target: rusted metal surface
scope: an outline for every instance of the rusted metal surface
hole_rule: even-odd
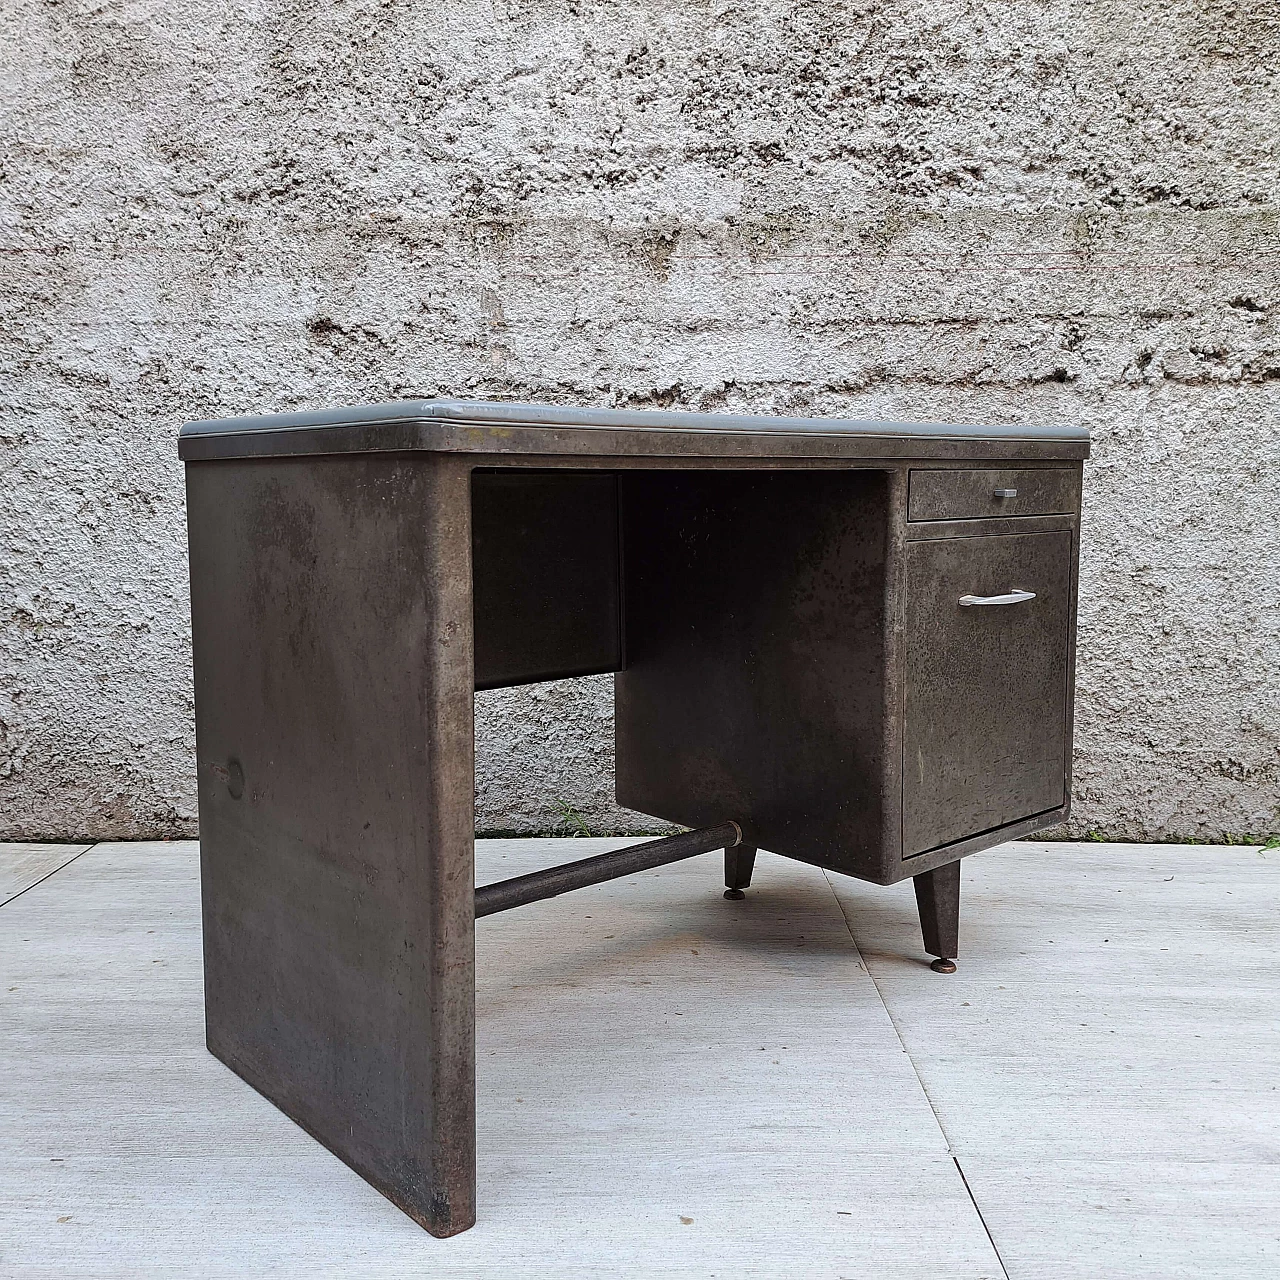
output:
[[[742,823],[745,842],[853,874],[893,879],[901,861],[896,823],[884,800],[886,774],[897,771],[884,729],[896,699],[886,654],[886,635],[893,627],[886,588],[890,487],[884,472],[732,473],[699,470],[676,473],[628,473],[622,481],[628,664],[615,681],[616,788],[621,804],[694,828],[729,812]]]
[[[914,522],[989,517],[1005,518],[1040,515],[1070,514],[1080,507],[1080,474],[1072,469],[1049,468],[990,469],[978,468],[963,470],[914,468],[910,472],[909,495],[909,519]]]
[[[479,918],[613,879],[687,859],[722,847],[735,845],[742,835],[737,823],[730,822],[708,828],[653,840],[480,887],[475,890],[475,917]]]
[[[474,1222],[474,966],[469,473],[452,461],[374,456],[196,464],[187,469],[197,721],[207,1037],[208,1048],[435,1235],[451,1235]]]
[[[209,1048],[435,1235],[453,1234],[474,1222],[474,923],[477,916],[713,848],[726,847],[726,897],[743,894],[758,846],[882,884],[914,877],[927,952],[950,963],[958,945],[959,859],[1065,818],[1069,801],[1079,482],[1088,437],[1077,429],[968,428],[412,402],[404,405],[196,425],[184,431],[180,452],[187,461]],[[700,830],[476,890],[473,877],[473,689],[610,669],[616,676],[617,795],[630,807]]]
[[[1066,741],[1068,633],[1074,560],[1072,531],[1045,532],[912,543],[907,550],[905,600],[906,664],[903,757],[903,858],[909,858],[1022,817],[1059,809],[1066,803]],[[963,599],[1010,600],[1006,605],[956,607]]]

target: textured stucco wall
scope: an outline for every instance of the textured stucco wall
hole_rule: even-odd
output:
[[[410,1],[8,0],[0,9],[3,111],[3,419],[0,425],[0,838],[191,834],[195,821],[182,496],[173,436],[184,418],[447,393],[573,402],[972,420],[1084,421],[1096,435],[1087,481],[1078,710],[1076,828],[1123,838],[1215,838],[1277,830],[1280,357],[1280,13],[1273,0],[1072,0],[1011,5],[977,0],[471,3]],[[597,831],[646,825],[612,808],[609,682],[596,680],[479,697],[480,827],[546,830],[567,802]]]

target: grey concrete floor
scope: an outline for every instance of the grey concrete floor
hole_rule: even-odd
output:
[[[1280,849],[1013,843],[965,862],[960,972],[936,976],[924,965],[909,883],[882,890],[764,854],[746,902],[725,903],[713,855],[481,921],[478,942],[480,1217],[476,1229],[446,1242],[430,1238],[203,1050],[196,846],[179,843],[0,847],[0,1276],[804,1276],[946,1280],[1280,1276]],[[608,840],[480,841],[480,879],[495,879],[627,842]]]

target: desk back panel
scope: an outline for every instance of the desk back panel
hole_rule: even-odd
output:
[[[483,689],[616,671],[623,665],[617,477],[610,472],[508,470],[476,470],[472,476],[472,527],[475,687]]]

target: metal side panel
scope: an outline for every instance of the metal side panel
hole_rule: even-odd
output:
[[[449,459],[361,456],[189,464],[187,473],[200,817],[207,1038],[211,1051],[431,1232],[447,1236],[470,1226],[475,1216],[472,674],[468,468]]]
[[[900,865],[895,805],[891,827],[884,793],[886,732],[899,704],[894,676],[887,668],[890,478],[885,472],[732,473],[704,472],[623,476],[622,491],[627,668],[616,677],[617,795],[624,805],[694,828],[732,818],[741,823],[746,843],[871,879],[883,879]]]

